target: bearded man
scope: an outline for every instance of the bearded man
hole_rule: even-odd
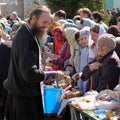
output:
[[[47,80],[52,77],[52,78],[56,80],[60,80],[64,78],[65,76],[63,72],[61,71],[44,71],[42,62],[41,53],[39,46],[39,39],[42,38],[41,35],[48,26],[50,22],[51,19],[50,14],[51,14],[49,9],[45,6],[40,6],[31,11],[31,12],[27,23],[23,24],[19,30],[17,32],[14,38],[13,39],[13,43],[11,51],[11,58],[8,75],[7,79],[4,82],[4,87],[7,89],[8,93],[6,104],[6,120],[44,120],[43,108],[42,99],[40,88],[40,82],[46,80]]]

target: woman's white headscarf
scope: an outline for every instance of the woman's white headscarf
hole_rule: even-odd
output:
[[[90,62],[94,60],[96,56],[95,55],[92,48],[90,47],[89,50],[89,54]],[[106,31],[102,25],[100,25],[98,37],[99,40],[100,36],[106,33]],[[89,46],[90,46],[94,43],[93,42],[92,40],[89,44]],[[98,41],[95,47],[98,48]]]

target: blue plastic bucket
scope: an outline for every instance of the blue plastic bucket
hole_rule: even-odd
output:
[[[59,109],[60,109],[61,97],[63,89],[59,88],[44,88],[44,113],[50,114],[54,114],[58,113]]]

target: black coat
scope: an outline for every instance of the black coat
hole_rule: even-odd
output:
[[[102,68],[101,66],[98,70],[94,70],[93,72],[90,71],[89,66],[88,64],[83,70],[82,80],[86,80],[90,78],[91,75],[92,77],[92,86],[93,90],[97,90],[99,92],[102,90],[106,89],[106,85],[108,85],[109,89],[113,90],[114,87],[118,84],[120,73],[120,60],[115,51],[112,51],[105,56],[104,57],[100,62],[102,63]],[[90,85],[89,83],[88,90],[90,90]]]
[[[0,44],[0,95],[1,97],[6,96],[6,92],[3,86],[3,83],[6,78],[7,78],[9,65],[10,59],[10,55],[12,43],[12,41],[7,41]]]
[[[29,31],[25,25],[22,25],[22,26],[17,32],[13,40],[13,43],[11,53],[11,58],[9,70],[8,77],[4,83],[5,88],[7,89],[9,93],[16,95],[32,97],[33,96],[39,96],[41,95],[40,88],[40,81],[43,81],[44,79],[44,72],[39,70],[39,48],[37,43],[34,38],[33,34]]]

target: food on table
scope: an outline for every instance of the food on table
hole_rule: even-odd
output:
[[[67,99],[77,97],[84,95],[83,94],[81,91],[77,90],[75,91],[68,91],[64,93],[62,97],[63,99]]]
[[[89,95],[87,96],[83,96],[76,99],[72,101],[72,103],[76,103],[82,108],[80,109],[89,110],[93,110],[97,109],[95,102],[95,96],[93,95]]]
[[[98,95],[98,92],[94,90],[90,91],[89,91],[84,94],[86,95]]]
[[[91,101],[85,98],[82,98],[82,102],[89,102]]]
[[[67,81],[71,80],[70,76],[66,76],[65,79],[65,80],[69,80]]]
[[[71,80],[70,76],[66,76],[65,79],[63,79],[58,82],[58,86],[59,88],[63,88],[64,89],[70,85],[71,85]]]
[[[72,91],[72,86],[70,85],[68,86],[63,90],[66,91]]]
[[[99,97],[99,100],[104,101],[111,101],[112,99],[113,98],[109,95],[105,94],[103,96]]]
[[[96,104],[98,108],[98,109],[111,110],[116,107],[119,103],[118,101],[118,97],[115,95],[114,91],[110,90],[106,90],[108,91],[104,90],[100,92],[96,97]]]
[[[60,80],[58,83],[58,87],[61,88],[65,89],[67,87],[71,84],[71,81],[70,80],[62,79],[64,80]]]
[[[109,119],[112,117],[114,117],[114,114],[112,110],[108,110],[106,113],[106,118]]]
[[[107,102],[113,101],[117,101],[117,97],[115,93],[113,92],[115,91],[110,90],[109,89],[107,93],[106,90],[104,90],[100,92],[96,98],[97,99],[101,101],[109,101]]]
[[[120,104],[115,107],[116,114],[120,116]]]

